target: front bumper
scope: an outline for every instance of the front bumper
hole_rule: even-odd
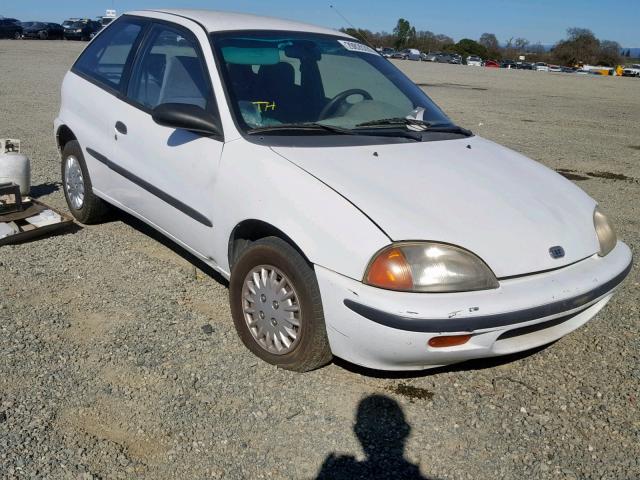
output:
[[[422,369],[464,361],[469,359],[502,355],[526,350],[555,341],[586,323],[609,301],[613,292],[630,270],[632,257],[629,248],[621,241],[606,257],[593,256],[572,265],[552,271],[501,281],[498,289],[485,291],[438,294],[392,292],[369,286],[318,266],[316,271],[321,291],[329,341],[334,355],[363,366],[386,370]],[[472,333],[471,339],[463,345],[444,348],[432,348],[426,344],[433,336]]]

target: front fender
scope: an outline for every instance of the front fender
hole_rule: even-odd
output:
[[[225,143],[214,197],[219,209],[214,223],[216,262],[224,272],[230,273],[229,260],[226,254],[229,240],[235,227],[244,220],[255,219],[269,224],[286,234],[303,252],[310,262],[357,280],[361,280],[367,265],[374,253],[390,243],[390,239],[370,220],[345,198],[311,175],[265,146],[256,145],[242,140]]]

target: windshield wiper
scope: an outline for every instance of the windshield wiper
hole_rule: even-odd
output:
[[[364,122],[356,125],[356,127],[366,127],[389,126],[395,126],[399,125],[404,126],[416,126],[420,127],[427,128],[431,127],[431,123],[416,119],[412,119],[403,117],[392,117]]]
[[[449,125],[445,126],[429,127],[424,132],[448,133],[460,134],[467,137],[474,136],[472,131],[456,125]]]
[[[347,129],[335,126],[311,122],[309,123],[295,123],[281,124],[255,128],[249,131],[248,134],[255,134],[271,132],[288,131],[321,131],[346,135],[356,135],[357,133]]]
[[[414,127],[411,131],[422,132],[451,133],[460,134],[466,136],[473,136],[473,133],[469,130],[452,124],[439,126],[433,124],[422,120],[400,117],[393,117],[395,118],[380,119],[362,123],[356,125],[356,128],[376,127],[390,127],[401,126]]]
[[[385,131],[379,130],[361,131],[344,128],[326,124],[310,122],[311,123],[298,123],[282,124],[255,128],[249,131],[248,134],[255,134],[284,131],[308,131],[325,132],[343,135],[377,136],[390,137],[398,137],[407,138],[416,141],[423,141],[419,134],[407,131]]]

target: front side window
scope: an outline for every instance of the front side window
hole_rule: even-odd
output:
[[[392,118],[403,118],[413,115],[432,125],[451,125],[450,121],[427,95],[394,66],[373,49],[349,39],[335,36],[309,33],[266,31],[241,31],[212,34],[212,43],[222,66],[222,75],[229,93],[231,105],[240,126],[246,131],[281,125],[320,124],[353,130],[364,124]]]
[[[122,18],[107,29],[92,42],[81,55],[74,66],[74,70],[92,78],[102,84],[117,89],[120,85],[127,62],[143,28],[144,23],[138,20]],[[87,25],[79,22],[71,26],[71,31],[76,27],[79,31]]]
[[[157,25],[152,29],[141,54],[134,68],[128,89],[128,97],[135,102],[150,109],[164,103],[179,103],[196,105],[206,110],[210,96],[210,86],[203,60],[197,45],[197,41],[190,33],[164,25]]]

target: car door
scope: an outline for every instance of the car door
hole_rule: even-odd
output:
[[[114,105],[120,102],[121,94],[126,73],[133,59],[137,46],[140,42],[148,22],[140,19],[123,16],[102,35],[89,44],[72,67],[71,72],[66,76],[62,86],[62,95],[61,116],[66,124],[70,126],[85,152],[85,158],[96,194],[109,200],[112,192],[119,187],[120,177],[104,162],[112,157],[114,144],[113,127],[115,120]]]
[[[118,102],[113,132],[115,141],[114,158],[122,178],[122,187],[113,193],[116,199],[151,224],[202,257],[213,259],[212,244],[212,232],[215,209],[221,207],[212,201],[223,145],[222,137],[205,136],[180,129],[169,128],[155,123],[151,111],[160,104],[179,103],[196,105],[208,111],[217,118],[217,110],[210,77],[199,42],[194,34],[184,27],[164,22],[158,22],[153,24],[136,58],[128,84],[126,102]]]

